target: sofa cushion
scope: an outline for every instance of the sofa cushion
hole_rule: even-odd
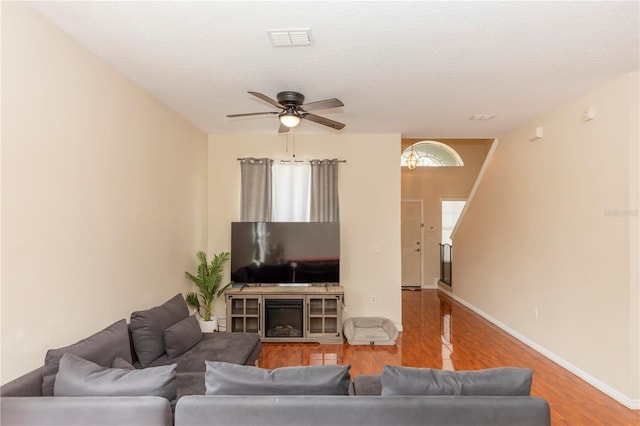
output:
[[[70,353],[66,353],[61,357],[54,387],[54,396],[158,396],[163,397],[171,401],[176,398],[176,364],[172,365],[135,370],[103,367],[90,361],[85,360]]]
[[[205,373],[205,361],[218,361],[239,364],[253,365],[259,354],[261,347],[261,342],[258,334],[251,334],[224,332],[217,332],[215,333],[204,333],[201,341],[189,350],[175,358],[170,358],[165,354],[160,357],[151,363],[150,366],[164,365],[172,363],[178,363],[177,373],[194,372]]]
[[[190,349],[202,340],[203,334],[200,328],[198,321],[194,315],[192,315],[180,321],[168,328],[164,332],[164,342],[165,350],[169,358],[174,358]]]
[[[116,368],[133,370],[135,368],[131,363],[120,357],[116,357],[113,361],[111,365],[111,368]]]
[[[27,398],[19,397],[9,398],[3,397],[0,413],[0,423],[4,426],[128,426],[174,426],[170,403],[165,398],[140,396],[128,397],[94,397],[59,397]]]
[[[385,365],[381,374],[382,396],[399,395],[466,395],[489,396],[529,396],[532,382],[532,369],[506,367],[472,371],[446,371],[434,369],[391,366]]]
[[[62,348],[48,350],[45,357],[43,373],[42,392],[43,396],[53,396],[55,377],[58,370],[59,362],[64,353],[71,353],[85,359],[96,363],[101,366],[110,367],[115,357],[120,357],[128,362],[132,362],[130,347],[128,329],[126,322],[123,318],[122,320],[112,324],[103,330],[73,344]]]
[[[353,381],[354,389],[354,394],[359,396],[364,395],[374,395],[378,396],[381,395],[382,389],[381,378],[381,374],[362,374],[355,377]]]
[[[4,384],[0,386],[0,398],[11,397],[20,397],[43,396],[43,375],[44,367],[42,366],[34,370]],[[2,411],[0,402],[0,415]],[[0,420],[0,425],[3,423]]]
[[[181,397],[189,395],[204,395],[206,390],[205,385],[205,373],[176,373],[177,395],[178,401]]]
[[[140,364],[145,367],[165,353],[164,336],[164,331],[173,325],[189,316],[189,311],[183,296],[178,294],[162,305],[146,310],[133,312],[131,315],[130,327],[135,350]]]
[[[350,382],[349,365],[342,366],[332,365],[289,367],[284,367],[271,370],[256,367],[217,362],[207,361],[205,377],[206,395],[348,395]]]
[[[497,397],[475,396],[458,397],[444,396],[416,396],[394,397],[364,396],[356,397],[334,396],[304,396],[300,395],[282,396],[223,396],[194,395],[181,398],[176,405],[176,426],[226,425],[243,426],[325,426],[332,425],[355,426],[425,426],[429,425],[476,426],[547,426],[551,425],[549,405],[544,399],[532,397]]]

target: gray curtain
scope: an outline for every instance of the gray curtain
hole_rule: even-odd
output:
[[[338,162],[336,158],[332,160],[310,160],[311,165],[310,220],[313,222],[339,222],[338,189]]]
[[[246,158],[240,160],[241,168],[241,221],[251,222],[272,221],[272,166],[273,160],[265,158]]]

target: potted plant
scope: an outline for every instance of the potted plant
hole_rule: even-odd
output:
[[[222,285],[224,264],[229,260],[230,254],[227,252],[222,252],[214,256],[209,264],[206,254],[201,250],[197,255],[200,262],[196,275],[186,272],[186,277],[190,279],[198,288],[198,293],[194,292],[190,292],[186,295],[185,299],[188,305],[192,306],[201,318],[199,321],[202,332],[212,332],[217,329],[217,318],[212,315],[212,304],[215,299],[223,294],[224,292],[232,283]]]

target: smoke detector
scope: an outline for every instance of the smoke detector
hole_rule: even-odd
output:
[[[305,29],[293,29],[271,30],[267,30],[267,33],[274,47],[292,47],[309,46],[312,44],[311,39],[311,30],[307,28]]]

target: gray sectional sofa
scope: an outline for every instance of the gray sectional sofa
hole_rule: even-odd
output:
[[[377,426],[449,425],[498,426],[550,426],[550,410],[545,399],[529,396],[532,379],[532,370],[516,368],[500,368],[484,370],[455,372],[384,365],[382,374],[356,376],[351,386],[347,366],[290,367],[271,371],[207,362],[206,394],[186,396],[178,401],[175,414],[175,426],[273,426],[352,426],[356,425]]]
[[[201,334],[196,320],[189,316],[181,294],[161,306],[133,313],[129,324],[122,320],[75,344],[46,352],[44,366],[3,386],[0,390],[0,423],[4,426],[66,425],[180,426],[323,425],[491,425],[548,426],[550,422],[549,406],[544,399],[529,396],[532,377],[532,370],[511,368],[455,372],[384,365],[381,375],[360,375],[352,380],[349,366],[330,366],[288,367],[272,370],[254,367],[262,345],[257,335],[228,333]]]
[[[532,397],[435,396],[400,396],[392,397],[370,396],[254,396],[250,397],[236,396],[194,396],[183,397],[178,403],[175,415],[175,426],[357,426],[428,426],[432,425],[467,426],[550,426],[549,407],[545,400]]]
[[[191,316],[182,295],[179,294],[160,306],[132,313],[129,325],[124,318],[97,333],[69,346],[48,351],[43,366],[2,386],[0,390],[0,424],[5,425],[173,425],[172,411],[178,398],[186,395],[204,394],[205,360],[247,365],[255,365],[262,347],[258,334],[220,333],[200,333],[197,321]],[[136,395],[117,396],[119,384],[125,379],[126,370],[132,370],[129,382],[135,382],[138,387]],[[100,395],[78,398],[73,395],[87,388]],[[81,359],[65,359],[60,372],[62,358],[67,352]],[[88,372],[84,377],[78,377],[78,370]],[[57,384],[56,377],[63,377]]]

